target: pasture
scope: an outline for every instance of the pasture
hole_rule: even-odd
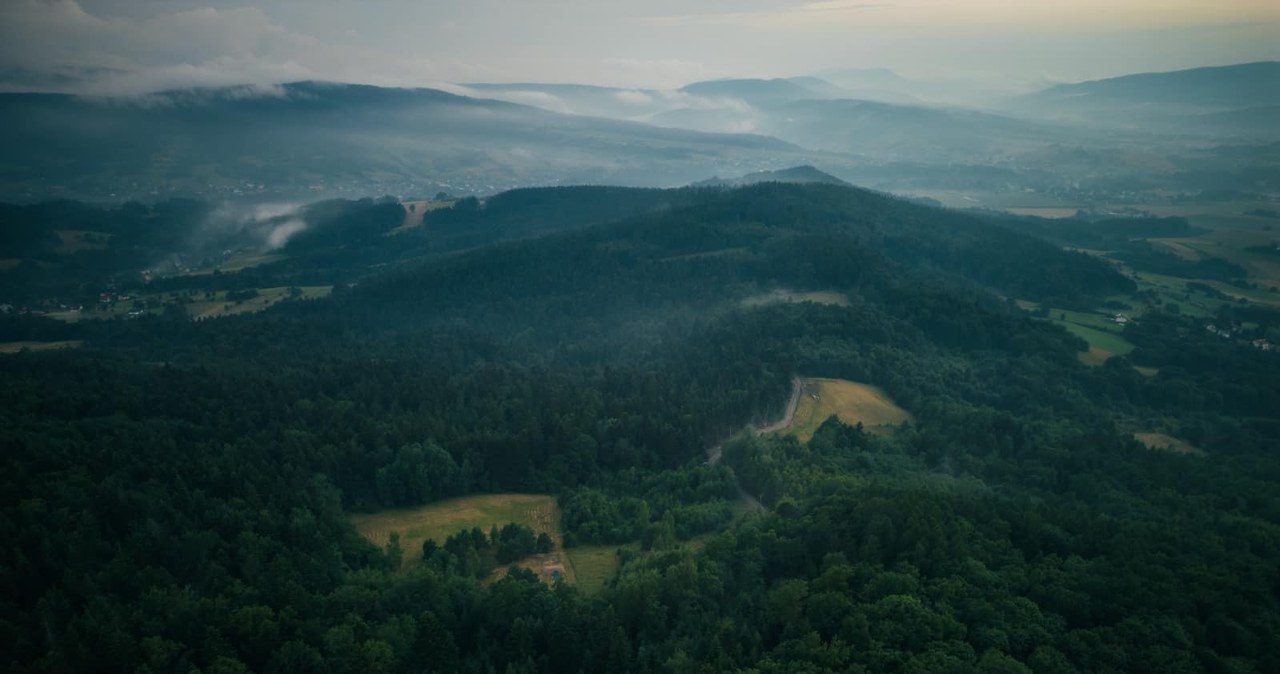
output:
[[[882,390],[877,387],[845,380],[812,378],[802,380],[802,389],[797,410],[791,425],[784,432],[792,432],[802,441],[808,441],[816,430],[829,416],[834,415],[847,424],[853,425],[861,422],[868,431],[886,431],[888,427],[913,419],[909,413],[896,405]]]

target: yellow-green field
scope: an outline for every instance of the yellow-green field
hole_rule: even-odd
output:
[[[803,292],[780,289],[767,293],[750,297],[742,300],[742,305],[746,307],[753,307],[773,304],[810,302],[821,304],[839,306],[850,306],[850,301],[848,296],[842,293],[831,291],[821,291]]]
[[[1172,451],[1176,453],[1201,456],[1205,453],[1200,449],[1184,441],[1162,433],[1149,432],[1145,433],[1134,433],[1134,437],[1149,449],[1156,450]]]
[[[814,378],[802,380],[802,390],[795,416],[791,424],[784,432],[793,433],[802,441],[808,441],[820,425],[833,414],[846,423],[852,425],[860,423],[869,431],[884,431],[889,427],[913,419],[910,414],[898,406],[879,388],[847,380]]]
[[[83,342],[79,340],[68,340],[64,341],[52,341],[48,342],[32,341],[0,342],[0,354],[9,354],[18,353],[25,350],[34,351],[41,351],[78,348]]]
[[[527,526],[537,533],[547,533],[555,544],[552,553],[529,556],[519,562],[519,566],[529,569],[549,584],[557,576],[568,582],[577,582],[575,558],[565,554],[560,526],[560,511],[554,496],[506,493],[461,497],[414,508],[383,511],[378,513],[353,515],[351,519],[358,532],[376,546],[386,547],[392,531],[398,532],[406,564],[419,563],[422,557],[421,546],[425,540],[432,539],[441,545],[450,536],[460,531],[478,527],[487,533],[495,526],[500,527],[512,522]],[[609,567],[594,548],[603,546],[587,546],[573,553],[581,558],[589,583],[602,585],[616,565]],[[501,578],[506,572],[505,567],[497,570],[491,579]]]
[[[1091,353],[1095,351],[1100,355],[1105,352],[1107,359],[1113,355],[1125,355],[1134,350],[1134,345],[1117,333],[1103,329],[1085,326],[1075,322],[1058,320],[1068,331],[1089,343]]]
[[[216,270],[225,273],[231,273],[285,259],[286,255],[267,253],[242,253],[229,258],[217,265],[188,272],[184,276],[200,276],[211,275]]]
[[[289,288],[284,287],[258,289],[259,296],[239,303],[227,300],[225,291],[217,291],[211,300],[198,299],[187,305],[188,315],[193,319],[198,320],[261,311],[288,298]],[[307,286],[299,289],[303,292],[299,299],[316,299],[326,297],[332,292],[332,286]]]
[[[1094,312],[1086,312],[1058,309],[1050,309],[1049,319],[1063,327],[1073,334],[1085,340],[1089,346],[1088,351],[1081,352],[1076,356],[1084,365],[1099,366],[1114,355],[1126,355],[1136,347],[1122,336],[1122,327],[1111,320],[1112,313]],[[1026,311],[1038,308],[1038,304],[1018,299],[1017,304]],[[1128,316],[1133,316],[1135,312],[1126,312]]]

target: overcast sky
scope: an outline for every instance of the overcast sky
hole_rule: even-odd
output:
[[[469,0],[465,2],[433,0],[0,0],[0,89],[132,94],[185,86],[275,83],[308,79],[425,87],[442,82],[574,82],[631,87],[673,88],[696,80],[723,77],[770,77],[820,73],[834,69],[886,67],[910,77],[978,79],[1020,83],[1093,79],[1129,73],[1280,59],[1280,1],[1274,0]]]

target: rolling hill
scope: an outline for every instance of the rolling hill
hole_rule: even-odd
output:
[[[1020,98],[1013,102],[1014,110],[1088,123],[1130,127],[1167,132],[1194,132],[1215,135],[1247,135],[1273,139],[1280,137],[1280,123],[1275,122],[1274,109],[1280,105],[1280,62],[1271,61],[1157,73],[1147,73],[1055,86]]]

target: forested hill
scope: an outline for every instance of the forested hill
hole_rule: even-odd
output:
[[[162,219],[159,206],[109,210],[113,234],[72,253],[42,234],[38,209],[0,211],[32,218],[14,249],[51,257],[18,267],[85,275],[73,284],[41,286],[107,298],[69,323],[15,311],[0,317],[5,342],[79,348],[0,354],[0,534],[0,665],[9,671],[398,672],[1267,672],[1279,669],[1280,367],[1274,353],[1237,346],[1184,315],[1154,310],[1124,330],[1136,349],[1092,368],[1077,360],[1085,342],[1018,303],[1095,303],[1133,288],[1112,266],[993,221],[841,186],[764,184],[740,189],[523,191],[431,211],[422,225],[399,230],[405,214],[393,201],[327,202],[295,216],[311,233],[237,268],[146,278],[119,271],[151,249],[127,238]],[[348,516],[507,491],[555,495],[561,543],[606,564],[600,587],[566,581],[550,587],[519,567],[497,580],[499,527],[401,549],[398,537],[380,549],[359,536]],[[830,417],[807,437],[738,433],[781,418],[795,376],[875,386],[911,420],[875,429]],[[1280,329],[1275,311],[1237,308],[1222,317]],[[1194,453],[1146,449],[1134,433],[1184,439]],[[64,258],[115,253],[115,266],[78,267]],[[141,301],[135,314],[112,313],[121,293]],[[767,510],[748,513],[738,489],[757,496]],[[707,465],[705,450],[722,442],[723,463]],[[197,208],[170,210],[195,223]]]

